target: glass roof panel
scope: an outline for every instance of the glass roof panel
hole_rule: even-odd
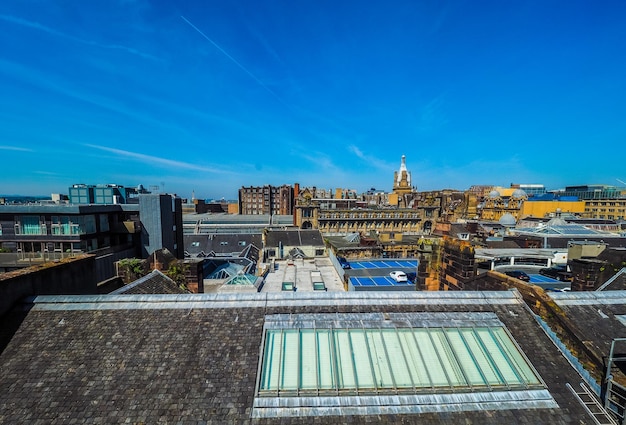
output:
[[[503,326],[483,326],[447,327],[439,320],[432,321],[439,327],[412,327],[406,322],[387,322],[384,327],[368,327],[374,323],[361,321],[359,327],[353,327],[358,321],[351,316],[344,324],[347,328],[299,328],[314,321],[291,319],[292,327],[287,329],[266,329],[258,396],[292,396],[304,391],[346,391],[361,393],[396,394],[400,391],[413,390],[418,393],[431,389],[441,388],[459,392],[473,391],[476,387],[495,390],[526,389],[530,387],[544,387],[539,377]],[[414,325],[420,323],[425,326],[429,321],[414,321]]]

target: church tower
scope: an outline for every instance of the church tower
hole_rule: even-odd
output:
[[[393,193],[400,195],[408,194],[414,191],[411,185],[411,176],[410,172],[406,169],[406,157],[403,155],[401,159],[401,165],[399,170],[394,172],[394,176]]]

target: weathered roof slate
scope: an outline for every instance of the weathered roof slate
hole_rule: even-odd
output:
[[[170,278],[158,270],[153,270],[148,274],[110,293],[111,295],[120,294],[180,294],[187,293],[189,292],[181,288]]]
[[[300,229],[290,230],[279,230],[269,229],[266,234],[266,238],[265,245],[268,247],[278,247],[280,242],[284,246],[324,246],[324,242],[319,230],[304,230]]]
[[[201,252],[208,254],[211,252],[222,254],[227,253],[239,253],[245,249],[248,245],[254,245],[258,247],[262,247],[262,237],[261,233],[216,233],[214,234],[192,234],[183,236],[185,249],[190,255],[195,256]]]
[[[596,358],[601,359],[608,356],[613,339],[626,337],[626,323],[619,319],[620,315],[626,317],[626,291],[620,290],[610,291],[560,292],[553,292],[547,293],[561,309],[569,320],[577,326],[571,329],[578,341],[582,341],[588,349],[595,353]],[[617,377],[621,383],[626,384],[626,376]]]
[[[581,378],[545,334],[516,293],[506,292],[367,294],[286,294],[120,295],[36,297],[25,319],[0,357],[0,423],[141,423],[334,424],[341,423],[414,424],[586,424],[592,421],[566,388],[565,383],[577,385]],[[265,315],[302,313],[441,312],[493,312],[504,323],[543,379],[559,408],[546,409],[455,411],[407,414],[302,417],[251,419]]]

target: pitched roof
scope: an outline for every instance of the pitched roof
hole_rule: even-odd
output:
[[[610,278],[599,287],[595,290],[597,291],[620,290],[626,290],[626,266],[618,271]]]
[[[110,293],[113,295],[120,294],[178,294],[189,293],[181,288],[170,278],[158,270],[153,270],[148,274]]]
[[[201,253],[205,254],[200,256],[205,256],[211,253],[220,254],[228,254],[237,255],[250,245],[254,245],[257,247],[262,247],[262,233],[216,233],[214,234],[191,234],[183,236],[185,251],[192,256],[197,256]]]
[[[313,229],[309,230],[295,229],[297,230],[278,230],[268,229],[266,236],[266,241],[265,245],[268,247],[278,247],[280,242],[284,246],[324,246],[324,242],[321,233],[317,230]]]
[[[346,406],[327,410],[326,414],[349,414],[339,419],[339,423],[349,418],[350,423],[412,424],[532,424],[592,423],[584,408],[575,399],[564,383],[576,385],[583,379],[555,347],[515,292],[423,292],[397,294],[396,293],[267,293],[268,294],[104,295],[104,296],[42,296],[31,301],[30,310],[0,358],[0,418],[7,423],[223,423],[287,424],[337,424],[338,416],[327,416],[318,408],[318,415],[251,419],[258,407],[257,377],[267,318],[279,315],[286,317],[307,313],[337,315],[337,317],[375,313],[392,319],[394,314],[487,312],[504,325],[545,383],[546,393],[556,404],[511,400],[500,403],[486,402],[500,394],[477,388],[477,393],[451,394],[446,391],[429,396],[430,404],[407,408],[393,404],[404,397],[360,397],[376,404],[363,409],[364,406]],[[334,401],[350,403],[355,397],[342,397]],[[326,401],[315,397],[310,401]]]
[[[606,357],[608,357],[612,341],[617,338],[623,338],[626,334],[626,291],[615,290],[613,291],[552,292],[548,294],[555,302],[572,325],[569,330],[574,339],[583,344],[598,369],[602,368]],[[622,385],[626,385],[626,376],[622,374],[619,378]]]

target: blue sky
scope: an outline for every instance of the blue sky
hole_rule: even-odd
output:
[[[626,1],[374,1],[328,0],[240,1],[173,1],[115,0],[91,1],[4,0],[0,5],[0,193],[34,195],[65,192],[72,183],[158,186],[185,197],[234,199],[240,186],[294,184],[327,188],[375,189],[390,191],[403,154],[418,190],[465,189],[474,184],[543,183],[550,189],[579,184],[607,184],[621,186],[626,179]]]

